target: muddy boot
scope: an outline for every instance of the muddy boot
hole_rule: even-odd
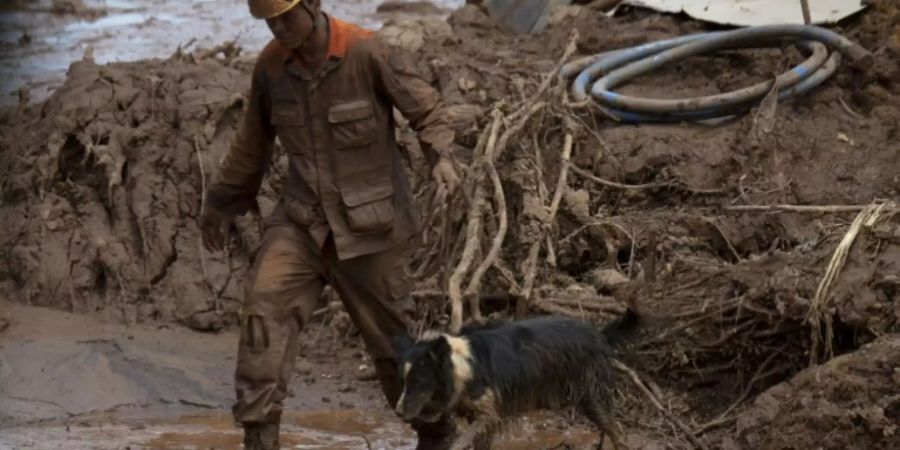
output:
[[[444,417],[437,422],[431,423],[414,422],[411,424],[413,428],[417,433],[418,442],[415,450],[449,450],[457,437],[455,422],[450,418]]]
[[[279,450],[279,425],[267,423],[248,423],[244,425],[244,441],[243,439],[244,450]]]

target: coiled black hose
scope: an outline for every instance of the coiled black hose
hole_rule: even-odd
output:
[[[835,72],[843,54],[857,66],[865,69],[872,65],[873,57],[870,52],[841,35],[820,27],[799,25],[767,25],[720,32],[701,33],[659,41],[579,59],[562,67],[559,75],[567,79],[574,78],[571,88],[572,97],[577,101],[594,100],[623,122],[669,122],[703,120],[731,115],[748,109],[759,103],[772,89],[773,82],[778,84],[779,100],[802,94],[819,85]],[[683,99],[650,99],[616,93],[612,89],[624,84],[629,80],[686,57],[726,49],[769,47],[783,44],[787,41],[795,43],[810,54],[807,60],[777,77],[775,81],[766,81],[727,93]]]

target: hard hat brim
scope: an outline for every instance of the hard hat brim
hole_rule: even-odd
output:
[[[257,19],[267,19],[275,17],[282,14],[299,4],[303,0],[283,0],[279,1],[275,0],[250,0],[249,3],[250,12],[253,17]]]

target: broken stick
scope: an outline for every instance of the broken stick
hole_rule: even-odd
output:
[[[484,209],[482,205],[484,198],[482,180],[484,173],[483,163],[492,157],[497,143],[501,118],[499,111],[494,110],[494,119],[491,125],[484,153],[476,156],[476,160],[473,164],[473,181],[475,188],[473,195],[473,200],[467,215],[466,239],[461,259],[450,277],[448,284],[448,293],[451,307],[450,328],[451,333],[457,334],[462,327],[463,317],[463,295],[461,287],[464,278],[474,258],[476,249],[480,245],[481,222]],[[471,311],[477,320],[481,320],[480,311]]]
[[[541,228],[541,236],[533,242],[530,248],[526,265],[525,279],[521,296],[521,301],[517,306],[517,317],[522,317],[527,311],[527,307],[531,299],[537,268],[537,263],[540,247],[551,226],[558,211],[564,189],[567,187],[566,182],[568,172],[571,166],[570,160],[573,144],[573,136],[571,132],[567,132],[564,139],[564,143],[560,166],[560,173],[552,202],[551,200],[550,211],[546,220],[545,226]]]
[[[571,168],[572,172],[577,174],[590,181],[609,187],[629,190],[652,189],[670,186],[672,183],[662,182],[658,182],[632,185],[619,183],[600,178],[585,170],[573,165]]]
[[[480,315],[480,308],[478,301],[478,291],[480,287],[480,283],[488,268],[494,264],[498,257],[508,229],[508,221],[505,197],[502,184],[496,169],[490,161],[485,163],[494,186],[494,193],[497,211],[499,215],[499,225],[497,233],[494,238],[490,249],[486,257],[478,267],[474,273],[464,294],[472,300],[471,307],[473,311],[479,311],[476,315]]]

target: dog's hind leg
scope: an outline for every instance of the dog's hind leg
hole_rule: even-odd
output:
[[[610,416],[608,409],[603,407],[600,401],[587,395],[581,402],[581,409],[585,416],[598,427],[600,434],[600,441],[597,446],[597,450],[602,450],[603,445],[606,436],[609,436],[613,444],[614,450],[627,450],[627,447],[623,444],[621,434],[615,423]]]

